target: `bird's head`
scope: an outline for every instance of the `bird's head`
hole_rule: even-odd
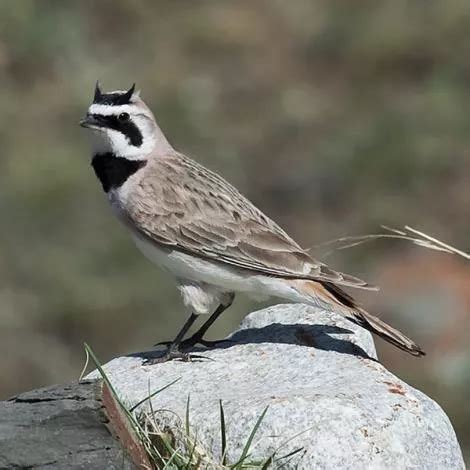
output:
[[[142,159],[155,150],[164,150],[171,147],[158,126],[152,113],[140,97],[134,85],[127,91],[114,91],[106,93],[102,93],[98,81],[95,88],[93,101],[88,110],[86,116],[80,121],[80,125],[92,131],[92,143],[94,153],[110,152],[117,156],[132,160]]]

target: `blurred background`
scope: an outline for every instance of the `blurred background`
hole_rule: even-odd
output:
[[[0,238],[0,398],[43,385],[77,379],[84,362],[83,342],[88,341],[102,362],[133,351],[144,350],[158,340],[171,339],[183,320],[183,307],[173,282],[139,254],[111,211],[90,166],[87,135],[77,124],[90,102],[96,78],[106,90],[128,88],[135,80],[172,144],[225,176],[307,248],[344,235],[378,233],[381,224],[398,227],[408,224],[464,250],[469,251],[470,211],[470,4],[467,0],[425,1],[333,1],[161,1],[113,0],[96,2],[4,0],[0,4],[0,207],[2,223]],[[377,340],[381,360],[390,370],[438,401],[451,418],[468,459],[470,455],[470,407],[466,404],[470,389],[470,263],[464,259],[423,249],[402,241],[386,240],[328,254],[329,246],[315,249],[314,254],[341,270],[355,274],[381,286],[380,293],[360,294],[363,304],[412,336],[429,354],[418,361]],[[213,338],[228,334],[255,304],[238,297],[233,308],[211,330]]]

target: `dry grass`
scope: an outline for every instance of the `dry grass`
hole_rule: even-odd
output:
[[[362,244],[380,239],[397,239],[409,241],[418,246],[437,251],[460,256],[470,261],[470,254],[465,252],[423,232],[406,225],[402,230],[382,225],[383,229],[390,233],[362,235],[363,236],[353,236],[343,237],[317,245],[315,248],[321,248],[327,246],[333,246],[333,249],[325,253],[323,256],[327,256],[336,250],[341,250],[357,246]]]

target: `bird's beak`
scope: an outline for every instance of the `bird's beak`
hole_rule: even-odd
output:
[[[81,127],[88,128],[95,128],[99,127],[99,121],[91,114],[87,114],[84,118],[80,120],[79,124]]]

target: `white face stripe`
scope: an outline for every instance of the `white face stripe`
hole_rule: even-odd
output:
[[[136,104],[132,104],[116,106],[101,104],[91,104],[88,110],[89,114],[110,115],[117,115],[126,112],[130,114],[135,114],[136,112],[141,113],[141,111]]]
[[[95,135],[95,139],[92,140],[93,153],[101,153],[110,151],[119,156],[133,160],[137,160],[144,159],[146,155],[153,151],[155,144],[155,138],[151,135],[143,134],[143,141],[141,145],[137,147],[130,144],[126,136],[119,131],[107,128],[95,129],[97,130],[92,129]]]
[[[87,111],[92,114],[109,115],[119,114],[125,112],[130,114],[134,112],[139,110],[139,106],[135,101],[139,99],[140,94],[140,90],[134,92],[130,100],[131,102],[125,105],[115,106],[103,104],[98,104],[92,103]],[[127,92],[126,90],[115,90],[108,93],[110,94],[123,94]]]

